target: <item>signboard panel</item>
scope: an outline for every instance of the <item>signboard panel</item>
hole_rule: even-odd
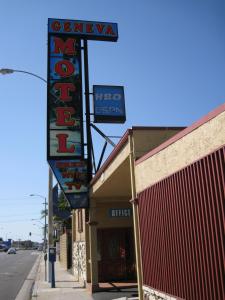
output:
[[[76,193],[76,194],[80,193],[87,192],[87,166],[86,161],[76,160],[49,160],[49,163],[54,174],[61,188],[64,192],[66,194]]]
[[[117,41],[118,37],[118,28],[117,23],[102,22],[92,21],[74,20],[56,19],[50,18],[48,24],[48,29],[50,33],[59,34],[73,35],[84,39],[92,40],[111,41]]]
[[[49,160],[49,164],[60,186],[60,187],[68,201],[72,209],[79,208],[84,208],[88,207],[88,198],[87,175],[87,164],[86,160]]]
[[[81,39],[84,39],[84,66],[87,62],[87,40],[117,41],[118,37],[118,29],[116,23],[77,20],[53,19],[48,19],[48,92],[47,115],[47,159],[58,182],[63,192],[70,203],[72,208],[88,208],[87,168],[87,164],[84,159],[82,92],[81,47]],[[95,117],[101,122],[125,122],[125,116],[124,95],[122,87],[103,87],[102,91],[105,95],[96,108],[99,114]],[[88,166],[90,170],[91,164],[90,162],[91,152],[89,148],[91,142],[88,133],[87,136]],[[110,96],[110,98],[105,98],[106,91]],[[91,127],[87,120],[87,128]]]
[[[124,90],[123,86],[112,86],[98,85],[94,85],[93,88],[94,111],[94,122],[97,123],[123,123],[126,121],[125,106]]]
[[[83,141],[82,108],[82,83],[80,45],[80,40],[77,40],[71,37],[67,38],[64,36],[61,37],[53,35],[49,35],[48,45],[49,50],[48,57],[48,94],[47,135],[48,159],[60,159],[60,157],[72,159],[70,157],[79,158],[83,157]]]
[[[86,193],[80,193],[78,194],[66,194],[66,197],[70,204],[72,210],[73,209],[85,208],[89,207],[89,201],[88,194]]]
[[[84,153],[83,136],[83,121],[82,98],[82,83],[81,60],[81,42],[78,36],[74,36],[74,34],[67,35],[62,31],[59,32],[49,31],[48,36],[48,92],[47,115],[47,154],[48,162],[65,196],[71,205],[71,199],[74,207],[85,208],[88,206],[87,185],[87,165],[83,158]],[[84,194],[87,200],[84,202]],[[49,21],[49,29],[51,22]]]

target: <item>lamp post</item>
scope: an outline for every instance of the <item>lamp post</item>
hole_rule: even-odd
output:
[[[36,196],[41,198],[44,199],[44,203],[43,203],[45,208],[44,211],[44,252],[46,252],[47,239],[46,235],[47,236],[46,234],[47,230],[46,231],[47,226],[46,222],[47,212],[47,204],[46,197],[43,196],[38,194],[30,194],[31,197],[35,197]],[[40,220],[39,222],[41,223]]]
[[[53,215],[52,193],[53,181],[53,175],[51,169],[52,168],[49,168],[48,185],[48,240],[49,246],[53,246],[53,223],[52,219]],[[23,73],[37,78],[46,83],[48,82],[42,77],[32,72],[27,71],[23,70],[18,70],[6,68],[2,68],[1,70],[0,68],[0,74],[5,75],[11,74],[14,73]]]
[[[46,253],[47,243],[47,229],[46,231],[47,227],[46,221],[47,213],[47,204],[46,197],[43,196],[38,194],[30,194],[31,197],[35,197],[36,196],[41,198],[44,199],[44,203],[43,203],[45,208],[44,209],[44,253]],[[46,260],[45,261],[45,281],[47,281],[47,275]],[[41,223],[40,220],[39,222]],[[34,220],[33,218],[32,220]]]

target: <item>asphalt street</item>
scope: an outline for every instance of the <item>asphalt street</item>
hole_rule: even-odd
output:
[[[28,275],[37,258],[38,252],[30,250],[21,250],[14,254],[8,254],[0,251],[0,299],[5,300],[14,300],[19,291]]]

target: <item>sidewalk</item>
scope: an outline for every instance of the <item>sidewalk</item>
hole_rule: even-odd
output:
[[[120,288],[120,284],[111,284],[108,288],[107,284],[102,284],[103,291],[92,295],[87,291],[81,283],[75,281],[74,276],[61,267],[59,260],[55,264],[55,288],[51,288],[51,283],[45,281],[45,269],[44,260],[42,255],[38,269],[36,277],[32,294],[32,300],[111,300],[115,299],[120,300],[138,300],[138,298],[131,295],[136,293],[137,289],[128,284],[128,290],[121,287]]]
[[[55,264],[55,288],[51,288],[51,283],[45,282],[45,278],[44,260],[42,255],[41,260],[37,274],[32,295],[32,300],[60,300],[64,299],[69,300],[94,300],[90,293],[88,293],[80,283],[74,281],[74,277],[61,267],[58,261]]]

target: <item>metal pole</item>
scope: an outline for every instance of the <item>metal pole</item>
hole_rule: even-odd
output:
[[[48,251],[49,249],[49,247],[53,247],[53,219],[52,221],[53,213],[53,206],[52,193],[53,179],[53,175],[51,169],[52,168],[49,168],[49,172],[48,195]],[[48,256],[48,281],[51,282],[51,264]],[[49,251],[47,252],[49,253]]]
[[[138,286],[139,300],[143,300],[143,277],[142,266],[141,253],[140,232],[139,224],[138,211],[138,207],[135,199],[136,199],[137,195],[135,179],[135,172],[134,168],[135,162],[134,154],[133,141],[133,136],[131,135],[130,134],[128,139],[130,151],[129,155],[130,171],[131,189],[132,195],[132,199],[130,202],[132,203],[133,215],[134,230],[135,248],[136,263],[137,269],[137,280]]]
[[[51,288],[55,288],[55,273],[54,266],[54,262],[51,262],[51,271],[52,275],[51,278],[52,276],[51,281]]]
[[[46,249],[47,247],[46,238],[47,226],[46,222],[47,216],[47,207],[46,196],[45,199],[45,203],[44,201],[45,207],[45,223],[44,227],[45,225],[44,230],[44,252],[46,255],[47,249]],[[47,281],[47,263],[45,259],[45,281]]]
[[[84,39],[84,60],[85,80],[85,95],[86,115],[86,125],[87,145],[87,166],[88,178],[88,182],[89,184],[92,178],[92,154],[91,156],[92,150],[92,145],[90,119],[90,108],[89,89],[89,76],[88,57],[88,47],[87,40]]]

